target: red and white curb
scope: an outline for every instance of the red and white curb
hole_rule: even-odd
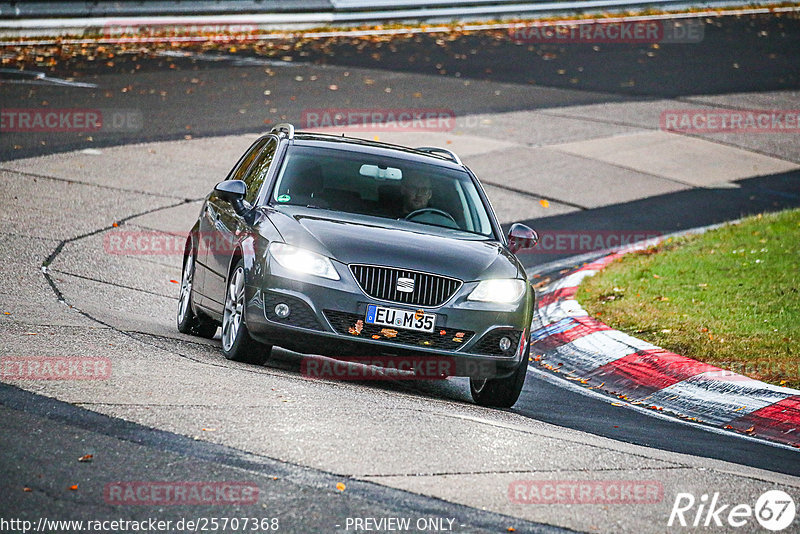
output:
[[[541,326],[532,328],[531,338],[533,363],[592,389],[598,389],[615,395],[622,401],[661,412],[668,412],[683,419],[707,424],[800,448],[800,391],[769,384],[673,353],[613,329],[590,316],[575,299],[578,286],[583,279],[596,273],[625,254],[642,247],[633,246],[607,255],[570,272],[539,290],[537,303]]]

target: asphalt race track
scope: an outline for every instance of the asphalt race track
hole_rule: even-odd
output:
[[[310,381],[300,374],[300,355],[280,350],[265,367],[231,363],[220,356],[220,342],[179,335],[174,324],[181,254],[118,254],[109,249],[109,237],[122,232],[187,232],[203,198],[261,130],[283,120],[301,123],[303,111],[314,108],[449,109],[456,117],[454,128],[428,132],[375,129],[354,134],[391,142],[452,147],[481,178],[502,224],[523,221],[540,231],[671,232],[800,205],[800,147],[796,133],[720,133],[681,135],[659,129],[662,112],[678,109],[800,109],[800,19],[783,16],[708,18],[703,42],[691,44],[521,45],[499,35],[459,34],[396,40],[303,42],[263,57],[246,47],[119,52],[69,53],[48,66],[48,58],[26,57],[26,71],[46,72],[39,79],[10,69],[4,61],[23,52],[5,49],[0,84],[3,109],[103,109],[131,119],[114,132],[2,132],[1,145],[0,273],[3,277],[0,356],[76,356],[109,358],[112,374],[102,381],[3,380],[0,384],[1,518],[172,520],[224,517],[279,518],[281,531],[297,532],[353,531],[352,518],[406,517],[464,532],[554,532],[562,529],[591,532],[665,532],[677,493],[718,494],[725,504],[754,503],[766,489],[780,489],[800,497],[800,451],[639,412],[581,392],[562,380],[531,368],[521,400],[510,411],[490,410],[472,405],[466,380],[361,382]],[[119,481],[242,482],[258,487],[258,503],[205,506],[132,506],[113,502],[103,491]],[[655,502],[630,504],[519,504],[509,499],[509,485],[518,480],[577,481],[641,481],[658,484],[664,492]],[[583,251],[559,249],[522,255],[529,272],[545,277],[564,267],[547,267]],[[743,532],[759,528],[753,518]]]

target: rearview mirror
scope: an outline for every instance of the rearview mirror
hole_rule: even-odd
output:
[[[243,200],[247,192],[247,186],[245,182],[241,180],[227,180],[217,184],[214,189],[220,199],[229,202],[237,213],[242,214],[247,211],[245,206]]]
[[[389,167],[383,168],[376,165],[365,164],[361,166],[359,171],[360,175],[370,177],[379,180],[402,180],[402,173],[401,169]]]
[[[519,223],[515,223],[510,228],[508,236],[508,247],[511,252],[515,254],[521,250],[532,248],[537,244],[539,239],[538,234],[534,230],[523,224]]]

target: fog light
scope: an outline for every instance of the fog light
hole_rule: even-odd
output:
[[[510,338],[506,337],[502,337],[499,342],[499,348],[504,352],[508,351],[512,344],[512,342]]]
[[[274,311],[277,316],[282,319],[287,318],[290,314],[290,309],[288,305],[284,303],[280,303],[275,306]]]

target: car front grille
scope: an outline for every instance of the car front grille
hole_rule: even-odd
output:
[[[440,350],[457,350],[473,337],[474,332],[452,328],[436,328],[432,333],[407,330],[369,324],[365,323],[363,315],[331,310],[324,310],[323,312],[333,328],[340,334],[367,339],[371,339]]]
[[[445,303],[461,287],[462,282],[456,279],[437,275],[381,266],[359,265],[350,265],[351,271],[362,290],[368,295],[376,299],[410,305],[428,307],[436,307]],[[413,289],[410,288],[411,284],[408,279],[413,280]],[[399,292],[398,287],[408,290]]]

